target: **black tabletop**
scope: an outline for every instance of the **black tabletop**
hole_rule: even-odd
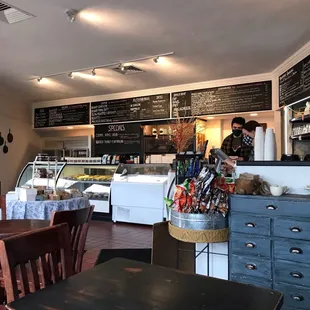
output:
[[[87,271],[74,276],[66,280],[18,300],[9,305],[10,309],[20,310],[48,309],[59,310],[90,310],[95,309],[114,310],[118,309],[129,310],[148,310],[152,309],[165,310],[279,310],[282,303],[282,294],[278,292],[238,283],[202,276],[184,273],[179,271],[129,260],[116,258]]]

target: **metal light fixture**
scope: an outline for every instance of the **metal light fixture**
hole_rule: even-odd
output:
[[[92,70],[92,76],[96,76],[96,71],[94,70],[101,68],[109,68],[114,66],[118,66],[119,70],[123,71],[127,71],[127,67],[125,65],[126,63],[130,63],[143,61],[152,59],[155,63],[161,63],[164,56],[165,57],[170,56],[174,54],[174,52],[168,52],[170,53],[166,53],[149,56],[128,60],[127,60],[123,63],[118,62],[101,65],[95,67],[80,68],[75,70],[76,73],[80,72]],[[53,74],[47,75],[43,77],[37,77],[33,79],[29,79],[32,81],[33,80],[37,80],[39,83],[42,79],[46,78],[58,76],[63,75],[68,75],[72,80],[74,77],[74,72],[70,72],[70,74],[67,70],[66,72],[55,73]],[[67,18],[72,22],[74,21],[79,11],[72,9],[66,11]]]
[[[80,12],[75,9],[69,9],[65,11],[65,12],[67,18],[70,22],[74,22],[76,18],[78,13]]]
[[[158,56],[154,58],[153,59],[154,63],[158,64],[159,62],[160,64],[160,57]]]

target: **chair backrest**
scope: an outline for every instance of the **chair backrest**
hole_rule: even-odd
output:
[[[70,236],[68,232],[67,224],[58,225],[16,235],[0,240],[0,258],[8,304],[17,299],[47,286],[69,277],[73,274],[73,269],[70,242]],[[17,278],[20,283],[20,294]],[[16,276],[16,271],[19,276]]]
[[[189,243],[183,242],[173,238],[169,233],[168,222],[164,222],[156,223],[153,226],[153,234],[152,257],[152,264],[180,270],[191,273],[195,273],[195,243]]]
[[[74,272],[77,273],[81,272],[84,252],[87,235],[89,226],[89,222],[92,216],[94,206],[89,206],[91,207],[75,210],[53,212],[50,225],[57,225],[63,223],[67,223],[68,225],[71,236],[70,240],[73,260]]]
[[[115,258],[123,258],[151,264],[152,250],[151,248],[127,248],[123,249],[101,249],[101,250],[97,258],[95,265],[96,266],[103,263]]]
[[[6,196],[4,195],[0,195],[0,202],[1,216],[1,220],[6,220]]]

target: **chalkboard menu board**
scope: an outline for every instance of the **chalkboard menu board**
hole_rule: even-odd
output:
[[[99,125],[95,126],[95,156],[101,156],[105,154],[111,154],[109,155],[118,154],[135,154],[140,152],[141,144],[141,134],[142,130],[139,123],[124,123],[126,124],[121,124]]]
[[[191,91],[172,93],[172,116],[175,117],[178,115],[181,117],[218,114],[245,112],[267,110],[272,110],[271,81],[262,81],[264,82],[259,82],[235,85],[211,88]]]
[[[304,59],[288,70],[279,77],[279,102],[280,106],[284,106],[292,103],[302,99],[306,97],[310,96],[310,55]]]
[[[165,119],[170,118],[170,94],[162,94],[160,95],[156,95],[133,98],[105,101],[91,103],[91,120],[92,124],[111,123],[115,122],[132,121],[146,120],[161,119]]]
[[[39,108],[35,109],[34,114],[34,128],[55,127],[59,126],[80,125],[89,124],[89,103],[85,103],[83,104],[79,104],[60,106],[44,108]]]

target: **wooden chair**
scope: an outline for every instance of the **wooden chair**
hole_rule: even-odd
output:
[[[20,234],[1,240],[0,241],[0,259],[3,275],[7,301],[9,303],[32,292],[39,290],[47,286],[69,277],[73,274],[72,256],[70,244],[70,236],[68,232],[67,224],[58,225]],[[59,265],[59,255],[61,259],[61,263]]]
[[[6,220],[6,197],[5,195],[1,195],[0,198],[0,202],[1,216],[1,220]]]
[[[94,206],[90,207],[76,210],[53,212],[50,226],[63,223],[67,223],[70,231],[71,237],[71,242],[72,254],[73,260],[74,272],[77,273],[81,272],[85,246],[89,226],[89,222],[92,216]]]

